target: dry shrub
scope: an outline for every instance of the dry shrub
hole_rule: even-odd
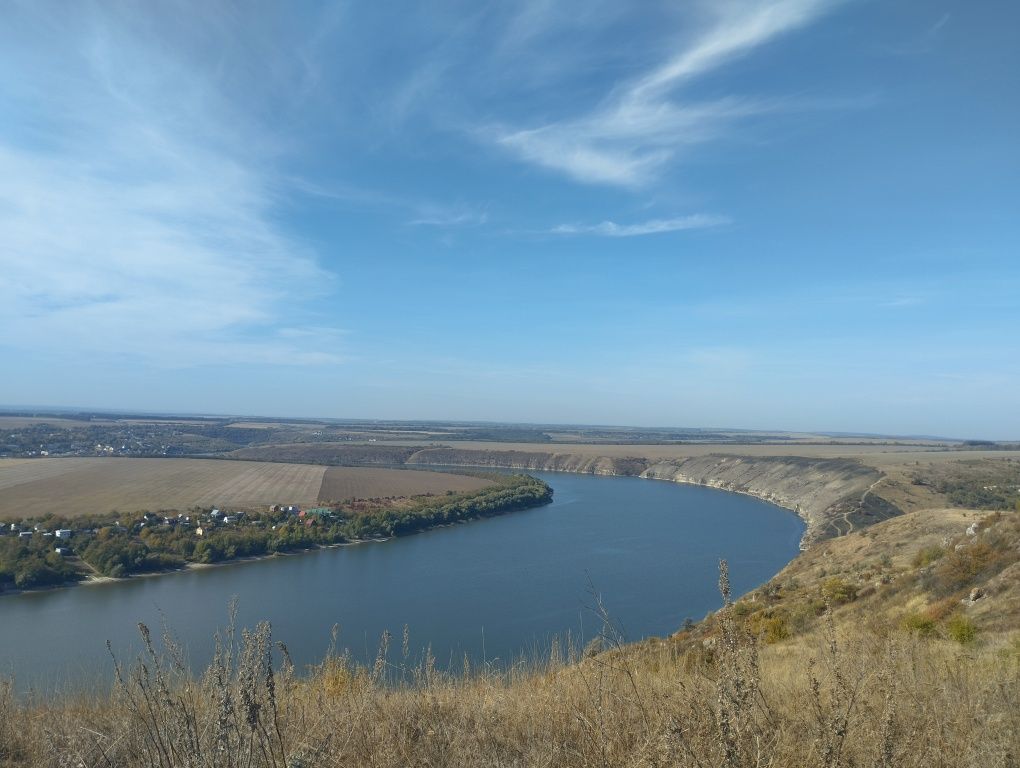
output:
[[[1005,515],[998,513],[979,522],[977,537],[964,539],[942,558],[922,581],[925,587],[940,597],[955,595],[977,584],[987,581],[1018,560],[1016,541],[1020,531],[1020,520],[1016,514]]]
[[[837,605],[851,602],[857,598],[857,587],[843,579],[838,577],[830,577],[822,585],[821,592],[824,599],[831,604]]]
[[[917,568],[925,567],[941,559],[946,553],[944,548],[936,545],[923,548],[917,552],[912,561],[913,566]]]

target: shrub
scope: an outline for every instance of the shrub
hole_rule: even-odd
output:
[[[938,596],[951,595],[974,585],[995,575],[1015,560],[1015,554],[1010,552],[1008,543],[994,536],[992,541],[986,540],[976,541],[958,550],[950,552],[938,562],[931,575],[929,586]]]
[[[752,636],[761,638],[767,644],[773,644],[787,638],[792,634],[785,616],[776,614],[770,610],[756,613],[748,618],[745,625],[746,629]]]
[[[954,613],[959,607],[958,601],[954,598],[946,598],[935,603],[927,608],[925,613],[936,622],[941,622]]]
[[[902,627],[908,631],[916,633],[924,637],[932,637],[936,635],[937,631],[936,621],[926,613],[914,613],[903,618]]]
[[[927,566],[941,559],[946,554],[944,549],[939,546],[931,546],[920,549],[913,559],[912,563],[914,567],[919,568]]]
[[[967,645],[976,639],[977,631],[976,625],[967,617],[957,613],[948,620],[946,627],[950,638],[961,644]]]
[[[832,604],[842,604],[850,602],[856,599],[857,595],[857,588],[845,580],[838,577],[832,577],[824,581],[821,589],[823,597]]]
[[[767,644],[773,644],[789,637],[790,633],[785,620],[782,616],[774,616],[764,621],[764,631],[763,635],[764,639]]]

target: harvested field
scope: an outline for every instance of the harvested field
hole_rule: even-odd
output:
[[[0,519],[21,519],[51,512],[66,515],[170,509],[184,510],[196,505],[221,505],[254,506],[278,503],[315,503],[325,468],[303,465],[222,461],[193,459],[57,458],[51,459],[0,461]]]
[[[440,494],[449,490],[461,492],[478,490],[492,483],[481,478],[445,473],[413,470],[342,467],[329,467],[325,472],[319,493],[319,501],[339,501],[356,498],[372,498],[390,496],[409,496],[429,493]]]
[[[92,458],[57,458],[49,459],[0,459],[0,520],[18,520],[50,513],[69,515],[147,510],[186,510],[194,506],[260,507],[277,503],[313,504],[319,501],[396,496],[476,490],[489,484],[486,480],[460,475],[416,470],[333,467],[300,464],[190,459]]]

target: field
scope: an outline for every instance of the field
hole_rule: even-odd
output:
[[[366,498],[477,489],[487,484],[477,478],[397,469],[333,468],[296,464],[188,459],[58,458],[54,459],[0,460],[0,520],[15,521],[52,512],[67,515],[171,509],[186,510],[193,506],[263,506],[277,503],[314,504],[320,499]]]
[[[428,493],[441,494],[448,490],[463,492],[477,490],[491,484],[486,480],[474,477],[444,473],[410,470],[342,467],[332,467],[325,470],[318,496],[320,501],[341,501],[354,498],[372,498],[390,496],[408,496]]]

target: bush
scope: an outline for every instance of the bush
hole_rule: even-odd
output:
[[[767,644],[773,644],[789,637],[790,633],[785,620],[782,616],[774,616],[764,621],[764,631],[763,635],[764,639]]]
[[[912,563],[914,567],[919,568],[927,566],[941,559],[945,554],[945,550],[939,546],[931,546],[920,549],[913,559]]]
[[[857,596],[857,588],[845,580],[838,577],[833,577],[826,580],[823,584],[821,589],[823,597],[832,604],[844,604],[855,600]]]
[[[942,596],[952,595],[966,589],[995,575],[1016,559],[1014,553],[1010,552],[1008,542],[993,536],[993,541],[985,540],[975,541],[958,550],[954,550],[941,559],[933,570],[927,586],[937,595]]]
[[[959,643],[965,645],[973,642],[976,638],[977,632],[977,628],[973,621],[963,615],[957,614],[950,618],[946,626],[949,637]]]
[[[752,636],[760,638],[767,644],[773,644],[787,638],[792,634],[785,616],[767,610],[753,614],[745,621],[745,628]]]
[[[931,616],[926,613],[914,613],[905,617],[902,622],[902,627],[908,631],[916,633],[924,637],[934,637],[937,633],[937,626],[935,621]]]

